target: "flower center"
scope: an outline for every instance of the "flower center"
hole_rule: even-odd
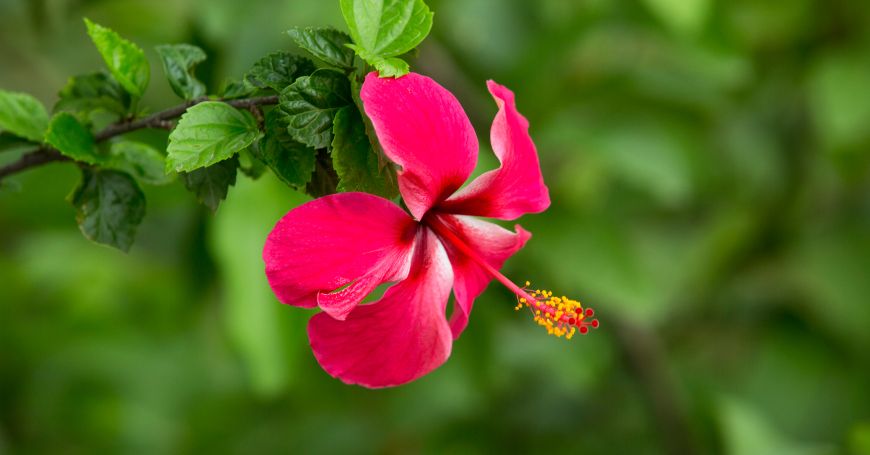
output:
[[[516,295],[517,301],[516,311],[526,307],[531,311],[535,322],[546,329],[548,333],[560,338],[571,339],[578,330],[582,334],[588,333],[591,328],[596,330],[599,326],[598,319],[591,319],[594,315],[594,310],[590,308],[584,309],[580,302],[566,297],[554,297],[551,291],[535,289],[530,291],[530,282],[526,282],[523,288],[519,287],[493,267],[455,234],[449,227],[436,216],[427,215],[424,219],[424,223],[443,239],[447,241],[480,266],[494,278]]]

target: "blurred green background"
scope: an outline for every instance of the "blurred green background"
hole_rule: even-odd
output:
[[[504,267],[507,275],[578,298],[598,310],[603,328],[568,342],[549,337],[524,314],[514,313],[512,295],[493,284],[478,301],[471,322],[446,365],[418,381],[396,389],[372,391],[345,385],[323,373],[312,356],[304,331],[310,312],[278,304],[266,285],[259,253],[266,234],[278,217],[305,199],[268,176],[254,182],[242,176],[215,217],[199,206],[181,184],[146,189],[149,211],[129,256],[85,241],[76,228],[73,208],[64,200],[79,178],[74,165],[56,163],[15,177],[0,193],[0,453],[354,453],[803,454],[870,454],[870,26],[870,1],[851,0],[430,0],[436,26],[411,67],[437,79],[459,96],[485,143],[495,110],[483,83],[490,77],[516,90],[520,110],[529,118],[554,202],[548,212],[520,220],[535,238]],[[264,53],[293,47],[284,31],[293,26],[332,25],[343,28],[337,0],[0,0],[0,88],[33,93],[50,107],[67,77],[103,67],[81,24],[83,15],[110,27],[144,47],[152,62],[152,83],[144,104],[158,110],[176,103],[152,47],[160,43],[191,42],[205,48],[210,58],[198,71],[213,91],[227,77],[237,77]],[[144,132],[138,138],[160,144],[166,133]],[[481,168],[494,165],[489,149],[482,148]],[[16,158],[13,152],[0,155],[0,164]]]

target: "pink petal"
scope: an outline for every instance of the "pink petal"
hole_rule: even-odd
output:
[[[500,269],[506,260],[522,248],[532,235],[517,224],[515,233],[495,224],[467,216],[438,214],[438,218],[482,259],[495,269]],[[457,339],[466,326],[475,298],[481,294],[493,277],[476,262],[451,245],[450,241],[442,240],[447,250],[454,272],[454,294],[456,299],[450,322],[453,337]]]
[[[478,146],[478,140],[470,122],[458,101],[451,93],[431,79],[414,73],[398,78],[379,78],[376,72],[371,72],[366,78],[360,94],[366,113],[372,121],[376,133],[387,156],[402,168],[398,175],[398,184],[406,205],[418,221],[431,208],[448,197],[464,183],[476,165]]]
[[[395,204],[385,199],[364,193],[342,193],[316,199],[291,210],[277,224],[267,238],[263,253],[267,277],[273,290],[281,302],[302,307],[313,307],[318,304],[325,312],[341,320],[377,286],[383,282],[403,280],[408,274],[417,223]]]
[[[487,85],[500,109],[496,116],[491,129],[491,140],[494,152],[502,164],[500,168],[484,173],[441,205],[441,209],[447,212],[510,220],[515,219],[527,213],[537,213],[546,209],[550,203],[548,190],[543,181],[535,145],[528,133],[529,122],[516,110],[514,94],[508,89],[492,81],[488,81]]]
[[[388,289],[382,299],[374,303],[357,307],[345,321],[338,321],[322,313],[313,316],[308,327],[309,339],[315,356],[322,367],[331,375],[345,382],[374,388],[399,385],[421,377],[444,363],[450,354],[452,342],[445,312],[453,275],[444,247],[427,228],[421,228],[417,252],[408,278]]]

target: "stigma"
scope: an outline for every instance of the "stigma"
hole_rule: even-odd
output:
[[[537,324],[547,330],[548,334],[569,340],[578,332],[584,334],[599,327],[599,321],[593,318],[595,313],[592,308],[584,308],[580,302],[564,296],[555,296],[550,290],[530,289],[531,284],[527,281],[521,291],[517,293],[517,304],[514,309],[518,311],[528,308]]]

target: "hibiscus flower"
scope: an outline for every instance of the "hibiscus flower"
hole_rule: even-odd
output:
[[[270,285],[281,302],[305,308],[318,307],[323,311],[313,316],[308,325],[309,340],[317,361],[329,374],[346,382],[371,387],[395,386],[414,380],[443,364],[450,355],[452,343],[465,329],[474,300],[494,278],[517,295],[518,309],[528,307],[537,322],[554,335],[570,338],[577,329],[583,334],[598,323],[590,320],[591,309],[584,310],[578,302],[543,291],[519,287],[498,272],[506,260],[524,246],[532,235],[517,225],[514,232],[474,216],[508,220],[545,210],[551,204],[525,118],[517,111],[513,92],[490,80],[487,85],[499,108],[491,129],[492,148],[502,165],[462,187],[477,164],[478,139],[467,116],[455,96],[428,77],[412,73],[400,78],[380,78],[374,72],[367,76],[361,91],[362,102],[387,157],[399,166],[398,181],[401,196],[410,214],[389,200],[365,193],[341,193],[316,199],[288,212],[267,237],[263,255]],[[394,283],[377,302],[361,305],[361,301],[382,283]],[[451,289],[455,299],[449,320],[446,311]]]

